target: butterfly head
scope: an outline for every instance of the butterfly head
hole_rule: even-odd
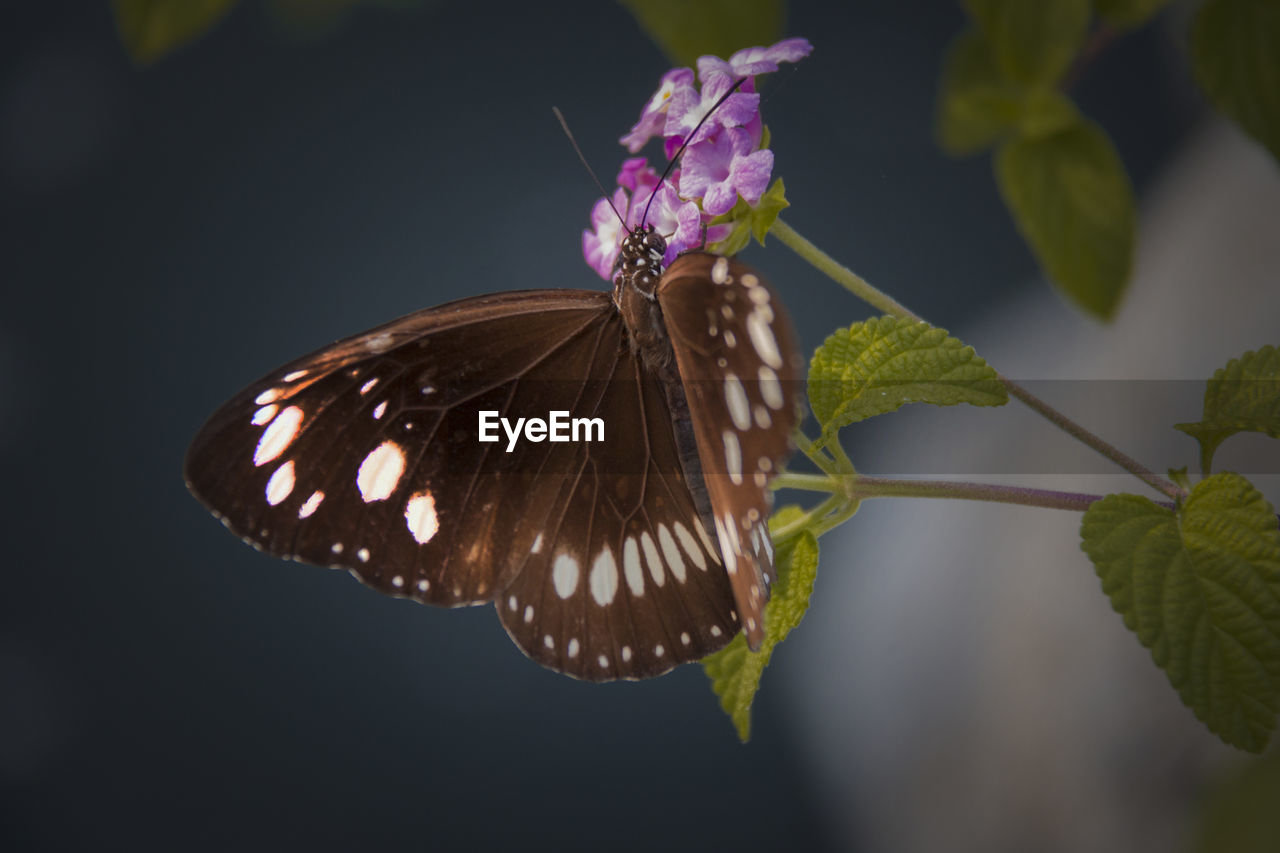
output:
[[[620,252],[614,266],[614,300],[620,305],[627,291],[633,291],[652,303],[656,298],[656,291],[663,272],[663,259],[667,246],[666,240],[650,225],[636,227],[623,239]]]

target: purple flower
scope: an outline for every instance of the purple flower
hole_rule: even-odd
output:
[[[664,132],[664,148],[669,158],[687,141],[690,146],[709,137],[722,128],[742,126],[750,122],[758,113],[760,96],[753,92],[750,80],[738,91],[729,96],[707,120],[691,139],[689,135],[725,93],[731,89],[737,79],[718,74],[704,81],[701,93],[691,88],[674,93],[669,107]]]
[[[629,133],[619,140],[632,153],[639,151],[651,136],[662,133],[666,123],[670,101],[685,91],[696,94],[693,85],[694,75],[692,70],[687,68],[676,68],[664,75],[657,90],[642,110],[640,118]]]
[[[582,243],[583,253],[589,265],[606,280],[610,279],[614,262],[619,252],[624,227],[607,199],[600,198],[592,209],[591,220],[593,228],[582,232]],[[625,211],[628,202],[626,191],[618,187],[613,197],[613,204],[619,212]]]
[[[809,55],[813,48],[805,38],[793,38],[781,41],[769,47],[752,47],[738,51],[726,61],[714,56],[702,56],[697,61],[699,78],[705,84],[713,74],[727,75],[731,80],[777,71],[779,62],[796,62]]]
[[[682,161],[683,167],[679,186],[681,194],[686,197],[702,197],[702,209],[712,217],[729,212],[735,204],[739,194],[751,204],[757,203],[767,187],[773,165],[773,153],[768,150],[756,151],[752,134],[746,128],[727,128],[714,138],[706,140],[687,149]]]

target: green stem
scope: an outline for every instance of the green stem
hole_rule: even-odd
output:
[[[807,474],[784,471],[773,478],[770,484],[772,489],[791,489],[822,492],[830,494],[843,493],[844,486],[841,478],[824,475]]]
[[[819,524],[833,513],[847,505],[847,499],[842,495],[831,495],[815,507],[807,511],[800,517],[772,531],[772,539],[776,547],[785,541]]]
[[[1021,401],[1056,426],[1110,460],[1156,490],[1175,500],[1186,495],[1185,491],[1172,482],[1156,474],[1120,450],[1076,423],[1013,381],[1002,375],[998,377],[1010,394]],[[918,321],[922,318],[823,252],[778,218],[769,230],[782,242],[806,260],[864,301],[887,314]]]
[[[821,449],[815,447],[813,442],[798,428],[793,431],[792,438],[799,449],[820,469],[832,477],[840,477],[844,472],[840,471],[837,464]]]
[[[846,494],[856,499],[900,497],[963,499],[1057,509],[1082,512],[1103,496],[1023,487],[956,481],[921,480],[868,477],[864,475],[848,487]]]

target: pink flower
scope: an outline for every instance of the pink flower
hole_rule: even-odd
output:
[[[671,157],[685,141],[692,145],[712,135],[722,128],[748,124],[758,113],[760,96],[754,92],[748,79],[741,89],[728,97],[704,123],[692,139],[688,136],[722,96],[731,89],[737,79],[722,75],[716,75],[704,82],[701,93],[691,88],[674,93],[669,107],[664,132],[664,146],[667,156]]]
[[[583,253],[589,265],[600,275],[607,280],[611,278],[613,266],[619,252],[624,227],[607,199],[600,198],[592,209],[591,220],[593,228],[582,232],[582,243]],[[628,202],[626,191],[620,187],[614,193],[613,204],[624,216]]]
[[[676,68],[664,75],[657,90],[642,110],[640,118],[628,134],[619,140],[632,153],[638,152],[651,137],[662,133],[665,127],[670,101],[684,91],[694,92],[693,82],[694,78],[693,71],[687,68]]]
[[[769,47],[751,47],[736,52],[726,61],[714,56],[704,56],[697,59],[698,74],[704,85],[713,74],[722,74],[734,80],[743,77],[749,77],[778,70],[778,64],[782,62],[796,62],[810,54],[812,45],[804,38],[791,38],[779,42]]]
[[[692,198],[701,197],[703,210],[711,217],[730,212],[740,195],[751,204],[757,203],[767,187],[773,165],[773,153],[768,150],[754,151],[756,143],[751,132],[744,128],[726,128],[719,135],[688,147],[682,159],[682,172],[679,186],[681,195]]]

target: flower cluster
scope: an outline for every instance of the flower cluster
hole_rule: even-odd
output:
[[[643,224],[652,226],[668,240],[664,263],[670,263],[679,253],[701,245],[704,239],[715,243],[728,234],[732,225],[708,223],[734,209],[740,197],[751,206],[759,203],[770,182],[774,153],[761,145],[764,134],[754,76],[777,70],[780,62],[795,62],[811,53],[808,41],[794,37],[771,46],[743,49],[726,60],[709,55],[697,60],[698,89],[692,69],[678,68],[667,73],[631,131],[619,141],[634,155],[654,136],[661,136],[668,159],[685,146],[679,167],[660,185],[659,172],[640,156],[624,161],[611,203],[625,221],[620,223],[607,198],[598,200],[591,214],[592,229],[583,232],[583,251],[588,263],[605,279],[610,279],[624,233]],[[742,79],[742,83],[698,126],[713,108]]]

